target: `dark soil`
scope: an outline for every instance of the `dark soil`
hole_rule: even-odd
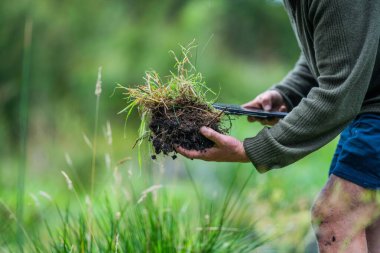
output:
[[[162,153],[166,156],[175,151],[175,146],[180,146],[186,149],[201,151],[214,146],[213,142],[209,140],[199,133],[199,129],[203,126],[207,126],[220,133],[225,133],[229,131],[221,126],[221,114],[217,111],[211,110],[208,105],[189,101],[176,101],[175,106],[167,107],[158,107],[152,110],[149,127],[151,131],[151,135],[149,140],[152,142],[156,155]],[[173,155],[173,159],[175,159],[176,155]],[[155,160],[155,155],[151,157]]]

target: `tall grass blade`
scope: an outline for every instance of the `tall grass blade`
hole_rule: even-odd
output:
[[[24,253],[24,235],[22,230],[23,224],[25,185],[26,164],[27,152],[28,121],[28,107],[29,93],[30,77],[31,55],[32,34],[33,30],[33,24],[32,19],[28,18],[25,23],[24,40],[24,51],[23,55],[22,76],[21,88],[20,109],[20,154],[18,174],[18,183],[17,206],[16,216],[19,224],[17,230],[16,236],[20,251]]]
[[[141,117],[141,123],[139,129],[139,135],[142,139],[138,141],[138,162],[140,170],[140,174],[141,173],[142,165],[142,157],[141,142],[143,139],[142,137],[144,136],[146,128],[146,114],[144,111]]]
[[[95,92],[96,98],[96,102],[95,121],[94,126],[93,145],[93,150],[92,148],[93,153],[92,158],[91,179],[91,199],[93,199],[94,187],[95,178],[96,160],[97,139],[98,124],[99,116],[99,108],[100,100],[102,76],[101,75],[102,67],[99,67],[98,72],[98,76],[96,84]]]

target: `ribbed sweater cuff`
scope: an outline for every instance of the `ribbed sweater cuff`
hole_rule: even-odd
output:
[[[259,173],[264,173],[272,169],[270,165],[273,161],[273,151],[270,144],[269,146],[270,138],[268,135],[269,129],[265,127],[257,136],[250,138],[246,138],[243,143],[244,148],[247,155],[250,160]]]

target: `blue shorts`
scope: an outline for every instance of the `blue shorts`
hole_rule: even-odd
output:
[[[342,133],[331,164],[329,175],[333,174],[346,180],[368,189],[380,189],[380,114],[370,113],[366,113],[358,116]]]

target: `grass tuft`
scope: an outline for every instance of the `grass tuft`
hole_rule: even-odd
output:
[[[172,51],[170,51],[176,62],[173,71],[170,71],[170,75],[163,79],[154,71],[147,71],[144,78],[144,84],[136,87],[125,87],[120,85],[117,87],[124,90],[124,94],[127,101],[127,106],[119,113],[126,113],[127,121],[133,110],[137,107],[141,116],[141,124],[139,130],[139,137],[136,144],[140,145],[145,138],[152,142],[156,155],[162,152],[165,156],[174,152],[173,159],[175,159],[175,146],[181,146],[188,149],[203,150],[212,147],[213,143],[200,135],[199,130],[202,126],[208,126],[219,132],[224,133],[229,131],[221,126],[222,117],[222,113],[214,109],[212,106],[216,99],[216,94],[206,86],[201,73],[197,71],[191,60],[191,51],[196,47],[193,42],[186,47],[181,46],[181,57],[179,57]],[[209,99],[209,93],[213,98]]]

